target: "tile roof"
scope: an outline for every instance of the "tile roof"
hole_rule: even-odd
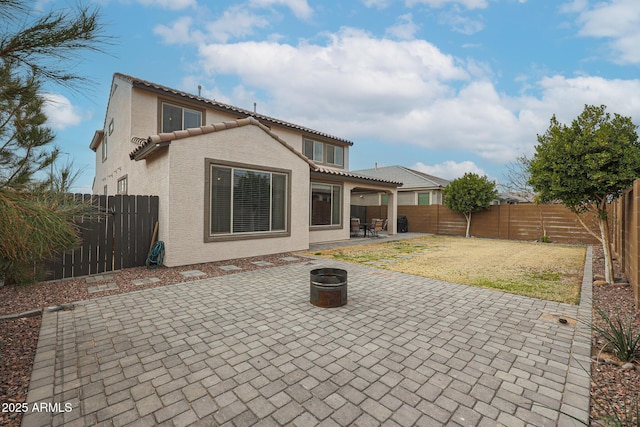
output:
[[[337,176],[351,180],[360,181],[395,187],[401,185],[401,182],[368,176],[323,166],[317,164],[303,155],[292,147],[285,141],[254,117],[245,118],[229,121],[167,133],[163,133],[156,135],[152,135],[145,139],[136,137],[132,137],[132,142],[138,144],[138,147],[129,154],[130,160],[142,160],[152,153],[158,150],[169,146],[173,141],[200,135],[251,125],[257,126],[273,138],[308,164],[313,172],[323,175],[332,175]]]
[[[120,73],[115,73],[114,76],[129,81],[135,86],[142,87],[167,93],[207,104],[211,107],[231,113],[240,115],[246,117],[253,117],[264,123],[270,123],[310,134],[327,138],[353,146],[353,142],[299,125],[254,112],[210,99],[188,93],[144,80]]]
[[[167,146],[173,141],[190,137],[207,134],[224,130],[236,128],[248,125],[256,125],[284,146],[310,165],[312,168],[316,167],[315,163],[310,160],[294,149],[290,145],[253,117],[245,118],[218,123],[166,133],[162,133],[150,136],[145,139],[135,137],[131,138],[133,143],[139,143],[138,147],[129,154],[130,160],[141,160],[157,150]]]
[[[333,175],[343,177],[348,179],[357,181],[376,182],[381,184],[393,186],[397,187],[402,185],[402,181],[391,180],[378,177],[367,176],[359,173],[352,172],[320,166],[316,165],[315,172],[321,173],[327,175]]]
[[[445,187],[449,184],[448,180],[437,177],[421,172],[401,166],[390,166],[386,167],[380,167],[371,169],[357,170],[354,173],[367,176],[380,178],[388,180],[402,182],[402,189],[423,188],[441,188]]]

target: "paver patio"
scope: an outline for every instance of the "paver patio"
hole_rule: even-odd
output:
[[[564,413],[588,421],[589,393],[589,370],[590,330],[581,323],[561,325],[553,315],[589,321],[591,317],[591,277],[589,249],[580,307],[454,284],[369,267],[324,260],[244,272],[79,302],[72,311],[45,312],[27,402],[71,403],[71,412],[26,414],[22,426],[146,425],[330,425],[471,426],[580,425]],[[309,271],[320,266],[348,269],[348,305],[338,308],[322,309],[309,304]]]

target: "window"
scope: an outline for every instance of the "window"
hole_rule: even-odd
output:
[[[418,205],[430,205],[430,194],[429,192],[426,192],[422,193],[418,193]]]
[[[344,156],[343,151],[343,147],[327,145],[326,150],[327,148],[327,163],[339,166],[343,166],[344,161],[343,160]]]
[[[341,186],[337,185],[311,183],[311,226],[326,225],[341,225]]]
[[[380,198],[380,205],[388,205],[388,194],[386,193],[381,193]]]
[[[202,112],[171,104],[166,103],[162,103],[162,123],[161,128],[163,133],[198,127],[202,125]]]
[[[324,163],[341,167],[344,166],[344,148],[340,146],[336,146],[316,141],[305,139],[303,142],[303,154],[308,158],[318,163]],[[325,159],[325,150],[326,152],[326,162]]]
[[[249,168],[210,164],[210,219],[209,236],[224,235],[240,235],[250,233],[281,233],[287,231],[288,172],[254,170]]]
[[[126,174],[125,176],[124,176],[118,180],[117,185],[117,194],[119,194],[126,195],[128,191],[128,178]]]
[[[107,185],[104,185],[103,192],[103,193],[106,197],[108,194],[108,189]]]
[[[111,120],[108,127],[108,134],[111,135],[114,129],[114,121],[112,118]]]
[[[304,155],[308,158],[317,162],[323,163],[323,152],[324,150],[323,145],[321,142],[309,140],[304,140]]]
[[[106,134],[105,136],[104,134],[102,144],[102,162],[106,161],[108,152],[107,142],[108,138]]]

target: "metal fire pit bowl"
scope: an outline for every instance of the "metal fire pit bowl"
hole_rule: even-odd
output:
[[[313,269],[310,273],[310,303],[316,306],[326,308],[339,307],[347,304],[347,271],[342,269],[328,268]]]

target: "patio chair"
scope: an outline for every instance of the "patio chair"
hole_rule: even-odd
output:
[[[351,237],[357,237],[359,236],[360,228],[360,219],[358,218],[352,218],[351,221]]]
[[[382,231],[383,225],[383,221],[380,219],[375,219],[372,223],[369,229],[369,232],[372,237],[379,237],[379,232]]]

